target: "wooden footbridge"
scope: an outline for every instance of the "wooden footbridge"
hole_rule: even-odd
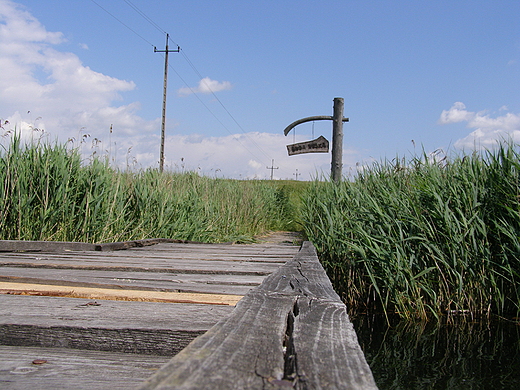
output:
[[[377,389],[342,302],[333,290],[310,242],[295,246],[291,234],[278,234],[259,243],[245,245],[184,243],[167,240],[149,240],[97,245],[90,244],[13,241],[0,241],[0,389],[241,389]]]

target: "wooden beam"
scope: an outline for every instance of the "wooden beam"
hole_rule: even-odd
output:
[[[30,241],[8,240],[0,240],[0,252],[35,252],[58,251],[96,251],[96,244],[73,242]]]
[[[126,241],[122,242],[96,244],[79,242],[45,241],[4,240],[0,240],[0,252],[52,252],[75,251],[110,251],[155,245],[159,243],[186,243],[189,241],[157,238],[149,239]]]
[[[357,337],[346,312],[346,308],[334,290],[318,259],[313,244],[305,242],[300,251],[294,258],[265,279],[261,285],[248,293],[237,305],[230,317],[220,321],[205,334],[197,338],[158,372],[144,383],[140,390],[181,388],[186,389],[278,389],[290,387],[301,389],[377,389],[372,374],[357,341]]]
[[[219,305],[227,305],[234,306],[243,297],[238,295],[220,294],[186,293],[161,291],[116,289],[106,288],[74,286],[65,286],[8,282],[7,282],[0,282],[0,294],[19,295],[48,296],[52,296],[106,300],[138,301],[155,302],[186,303],[212,304]]]
[[[172,273],[133,272],[111,271],[103,271],[72,269],[27,268],[23,267],[0,267],[0,282],[8,282],[53,285],[120,289],[150,291],[160,291],[240,295],[243,296],[253,288],[261,284],[265,276],[251,275],[239,275]]]

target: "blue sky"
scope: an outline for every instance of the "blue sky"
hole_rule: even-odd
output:
[[[181,52],[169,54],[166,156],[167,170],[195,170],[210,176],[268,179],[273,158],[276,177],[306,179],[330,172],[330,154],[287,155],[286,144],[304,141],[322,135],[331,140],[332,123],[324,121],[299,125],[295,135],[283,136],[283,128],[297,119],[317,115],[332,115],[333,97],[343,97],[349,122],[344,125],[344,175],[371,161],[439,149],[456,152],[476,147],[491,147],[497,138],[510,137],[520,141],[520,1],[468,1],[244,1],[40,0],[0,1],[0,119],[9,121],[3,132],[15,128],[34,138],[34,128],[45,129],[46,139],[79,140],[88,135],[83,146],[84,153],[108,154],[114,164],[136,168],[158,167],[164,57],[152,48],[164,49],[166,31],[171,35],[170,50],[180,44]]]

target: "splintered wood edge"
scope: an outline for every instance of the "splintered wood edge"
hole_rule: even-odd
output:
[[[102,288],[59,286],[51,285],[20,283],[0,282],[0,294],[25,295],[57,296],[61,297],[107,300],[139,301],[156,302],[206,304],[235,306],[243,296],[237,295],[212,294],[194,293],[131,290],[121,290]]]
[[[198,337],[157,372],[143,383],[139,390],[192,389],[272,389],[293,388],[378,390],[372,374],[357,340],[357,336],[348,318],[345,305],[334,291],[332,285],[320,263],[313,245],[307,240],[293,259],[266,278],[262,284],[246,294],[229,317],[224,318],[203,335]]]

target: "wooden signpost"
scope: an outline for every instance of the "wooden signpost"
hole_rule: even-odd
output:
[[[331,175],[333,181],[338,182],[341,180],[342,174],[342,157],[343,135],[343,122],[348,122],[349,118],[343,118],[344,98],[334,98],[333,116],[313,116],[297,120],[285,128],[284,133],[287,136],[292,129],[298,125],[307,122],[321,120],[333,120],[332,150]],[[324,137],[321,137],[316,140],[296,144],[288,145],[287,147],[290,155],[305,153],[317,153],[328,152],[328,144],[326,152],[323,148],[309,148],[310,145],[314,145],[318,140],[322,139],[329,143]],[[293,150],[297,152],[290,152]]]

